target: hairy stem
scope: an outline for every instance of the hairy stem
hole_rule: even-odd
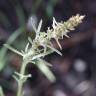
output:
[[[23,96],[22,87],[23,89],[24,82],[22,77],[20,77],[18,81],[18,85],[17,96]],[[22,76],[25,75],[26,66],[28,62],[25,61],[27,60],[23,60],[20,71],[20,73]]]

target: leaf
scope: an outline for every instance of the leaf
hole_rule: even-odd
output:
[[[21,56],[23,56],[23,54],[17,50],[13,48],[9,45],[8,44],[4,44],[5,47],[14,52]]]
[[[42,25],[42,19],[41,19],[38,26],[36,33],[38,34],[40,32]]]
[[[45,53],[40,53],[42,54],[36,55],[31,59],[34,60],[38,58],[46,56],[45,55]]]
[[[62,56],[62,53],[53,47],[52,47],[48,45],[46,46],[48,47],[59,54],[60,55]]]
[[[39,23],[38,27],[36,31],[36,38],[35,36],[36,40],[39,36],[39,34],[41,29],[42,23],[42,18]]]
[[[41,60],[43,62],[45,62],[43,63],[50,67],[52,67],[52,64],[51,64],[44,60],[39,58],[39,60]]]
[[[29,43],[28,42],[25,48],[25,52],[27,52],[29,47]]]
[[[31,16],[31,23],[33,28],[35,32],[37,31],[36,28],[36,26],[35,26],[33,18]]]
[[[61,44],[60,44],[58,39],[55,38],[56,41],[60,49],[62,50],[62,48]]]
[[[55,21],[57,20],[53,17],[53,24],[52,25],[53,29],[55,29],[57,24],[59,24]]]
[[[15,75],[11,76],[18,82],[19,82],[19,80]]]
[[[45,65],[47,64],[43,64],[45,63],[41,61],[43,60],[37,60],[36,64],[35,64],[39,69],[48,79],[49,80],[52,82],[55,82],[56,80],[55,76],[53,74],[50,69]]]
[[[33,60],[37,59],[38,58],[43,57],[50,54],[54,52],[53,50],[49,50],[47,51],[45,52],[47,53],[42,53],[34,56],[32,59]],[[59,52],[59,54],[60,54],[60,53]]]
[[[0,50],[0,71],[3,70],[4,67],[7,63],[6,64],[7,60],[6,56],[7,50],[7,49],[4,45]],[[13,43],[20,34],[21,36],[21,34],[25,29],[25,27],[23,26],[19,28],[14,32],[13,33],[9,38],[6,43],[9,45]]]
[[[32,44],[32,41],[31,37],[28,37],[28,41]]]

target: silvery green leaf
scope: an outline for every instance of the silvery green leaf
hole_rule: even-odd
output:
[[[37,35],[40,31],[42,26],[42,19],[40,20],[36,33],[37,31]]]
[[[36,55],[32,57],[32,60],[34,60],[41,57],[44,57],[46,55],[43,53]]]
[[[32,44],[32,41],[31,37],[28,37],[28,41]]]
[[[12,76],[18,83],[18,78],[14,75]]]
[[[54,52],[54,50],[49,50],[47,51],[45,52],[47,53],[42,53],[34,56],[33,55],[32,60],[36,60],[35,59],[43,57],[50,54]],[[59,51],[58,53],[60,54]]]
[[[62,38],[64,36],[68,38],[71,38],[67,35],[68,31],[64,31],[63,33],[62,31]]]
[[[50,54],[54,52],[53,50],[48,50],[47,52],[46,50],[45,56]]]
[[[37,23],[38,19],[36,15],[31,15],[28,19],[26,26],[29,31],[29,32],[33,32],[34,30],[32,26],[32,24],[33,22],[36,27],[37,25]]]
[[[21,51],[23,55],[25,53],[22,49]]]
[[[28,42],[25,48],[25,52],[27,52],[29,47],[29,43]]]
[[[62,50],[61,44],[60,44],[58,39],[55,38],[56,41],[60,49]]]
[[[45,64],[50,67],[52,67],[52,64],[51,64],[44,60],[39,58],[39,60],[40,60]]]
[[[38,37],[41,29],[42,23],[42,18],[39,23],[38,27],[36,31],[36,40]]]
[[[62,53],[53,47],[52,47],[48,45],[47,46],[47,47],[58,53],[58,54],[62,56]]]
[[[15,71],[14,74],[19,77],[21,76],[21,74]]]
[[[55,82],[56,80],[55,76],[53,74],[49,68],[44,64],[45,63],[41,61],[43,60],[37,60],[36,65],[39,69],[51,82]]]
[[[57,23],[54,17],[53,18],[53,22],[52,27],[55,28],[57,24]]]
[[[9,45],[8,44],[4,44],[5,47],[14,52],[21,56],[23,56],[23,54],[17,50],[13,48]]]
[[[31,23],[34,30],[36,33],[36,25],[33,23],[35,22],[31,16]]]

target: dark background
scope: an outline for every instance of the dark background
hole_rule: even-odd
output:
[[[77,28],[76,26],[76,30],[69,33],[70,38],[64,38],[61,42],[63,49],[62,51],[63,55],[62,57],[54,53],[44,58],[49,62],[52,63],[53,66],[50,68],[55,75],[57,79],[56,82],[52,83],[49,81],[47,79],[34,65],[30,64],[27,68],[27,72],[31,73],[32,74],[32,78],[28,79],[24,87],[25,96],[96,96],[96,0],[0,0],[0,50],[2,49],[3,45],[14,32],[16,29],[24,28],[21,30],[23,34],[19,36],[19,38],[14,42],[13,46],[19,49],[23,47],[25,43],[27,38],[29,35],[33,37],[33,30],[31,25],[30,24],[30,17],[32,16],[34,19],[36,24],[41,18],[43,19],[43,23],[42,30],[46,30],[48,26],[51,26],[52,22],[52,18],[55,17],[57,21],[67,20],[72,16],[77,14],[84,15],[85,15],[85,17],[82,23]],[[17,56],[17,55],[13,53],[8,51],[4,60],[8,59],[6,63],[0,72],[0,84],[3,88],[6,95],[7,96],[15,96],[16,92],[17,84],[12,77],[14,70],[19,70],[21,61],[21,58]],[[3,64],[2,61],[0,66]],[[56,45],[55,42],[54,45]],[[3,55],[2,53],[1,56]]]

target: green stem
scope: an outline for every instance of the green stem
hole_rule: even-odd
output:
[[[17,96],[23,96],[22,87],[23,89],[24,82],[21,78],[23,77],[20,77],[18,83],[18,85]],[[20,74],[23,75],[25,75],[26,66],[27,64],[26,60],[23,60],[22,65],[20,70]]]
[[[1,86],[0,87],[0,96],[5,96],[3,92],[3,90]]]

